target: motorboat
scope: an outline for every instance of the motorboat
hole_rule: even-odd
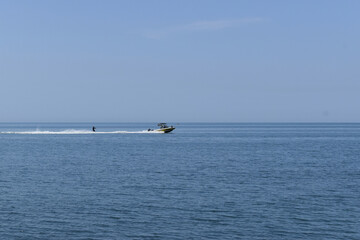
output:
[[[154,129],[148,129],[148,131],[153,131],[157,132],[168,133],[174,130],[176,128],[172,126],[169,127],[166,123],[158,123],[157,126],[161,127],[158,129],[152,130]]]

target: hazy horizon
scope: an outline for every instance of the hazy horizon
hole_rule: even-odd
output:
[[[20,121],[14,121],[10,122],[0,122],[0,124],[33,124],[31,123],[38,124],[73,124],[71,123],[78,124],[113,124],[111,123],[118,124],[134,124],[151,123],[155,123],[166,122],[168,125],[173,124],[173,125],[180,124],[220,124],[224,123],[225,124],[360,124],[360,122],[317,122],[315,121],[311,122],[312,121],[305,122],[307,121],[299,122],[292,121],[284,122],[269,122],[271,121],[265,122],[256,121],[250,122],[243,122],[221,121],[217,121],[219,122],[211,121],[213,122],[207,121],[152,121],[132,121],[128,122],[122,121],[117,122],[107,121],[88,122],[84,121],[83,122],[79,121],[65,121],[61,122],[53,121],[30,121],[26,122]]]

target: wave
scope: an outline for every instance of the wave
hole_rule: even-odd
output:
[[[41,135],[41,134],[46,135],[50,135],[52,134],[57,135],[61,135],[80,134],[130,134],[134,133],[139,134],[152,134],[156,133],[156,134],[161,133],[163,132],[155,131],[150,131],[146,130],[138,131],[121,131],[101,132],[95,132],[87,130],[83,130],[67,129],[68,130],[58,131],[36,130],[34,131],[14,131],[0,132],[0,134],[28,134]]]

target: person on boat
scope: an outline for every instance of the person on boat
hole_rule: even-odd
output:
[[[92,128],[93,133],[94,131],[95,133],[96,128],[94,125]]]

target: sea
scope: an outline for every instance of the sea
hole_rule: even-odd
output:
[[[360,123],[169,123],[177,129],[167,134],[148,132],[147,128],[156,128],[156,123],[0,123],[0,239],[36,239],[210,239],[305,239],[310,240],[333,239],[360,240]],[[95,133],[91,131],[93,125],[97,128]]]

